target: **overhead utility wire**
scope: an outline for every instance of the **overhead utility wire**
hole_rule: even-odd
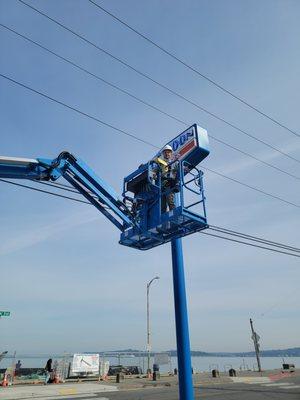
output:
[[[251,235],[246,234],[228,229],[221,227],[210,225],[208,229],[214,231],[228,235],[238,237],[238,238],[256,242],[270,246],[275,247],[294,252],[300,253],[300,249],[295,247],[290,246],[280,243],[261,238]],[[74,189],[70,186],[58,183],[37,181],[33,181],[35,182],[49,186],[55,187],[55,188],[75,193],[81,196],[81,193]],[[72,200],[76,200],[76,199],[69,197],[59,195],[52,192],[43,191],[43,192]],[[34,189],[34,188],[23,185],[26,188]],[[84,201],[81,202],[88,204],[92,204],[91,203]],[[5,181],[8,183],[15,183],[10,181]],[[98,197],[94,196],[96,198]]]
[[[0,26],[29,42],[35,45],[65,62],[69,64],[83,72],[95,78],[105,84],[136,100],[137,101],[157,111],[187,127],[191,124],[178,118],[149,103],[142,99],[136,96],[124,89],[104,79],[98,75],[93,73],[70,60],[60,55],[46,47],[24,35],[9,27],[1,23],[0,22]],[[300,181],[299,177],[284,170],[278,167],[236,147],[210,134],[210,138],[221,144],[234,150],[259,162],[278,171]]]
[[[234,236],[250,241],[258,242],[267,245],[284,249],[289,251],[296,252],[300,253],[300,248],[295,247],[291,246],[281,243],[272,241],[259,237],[239,232],[226,228],[213,225],[209,225],[209,230],[214,231],[228,235]],[[47,182],[37,181],[35,182],[54,187],[58,189],[64,190],[75,193],[81,196],[83,195],[71,186],[63,184],[56,182]],[[91,192],[90,192],[95,198],[99,198]],[[84,201],[84,203],[91,204],[85,201]],[[106,205],[105,208],[109,208]],[[71,200],[73,198],[68,198]]]
[[[36,180],[35,182],[39,183],[40,184],[53,187],[57,189],[66,191],[74,193],[79,195],[82,196],[82,195],[78,190],[74,189],[74,187],[56,182],[42,181]],[[99,198],[96,194],[91,191],[87,191],[92,197],[98,200],[99,200]],[[104,208],[109,208],[107,207],[106,207],[103,205]]]
[[[287,299],[287,295],[283,295],[285,296],[281,296],[282,298],[271,306],[267,308],[264,312],[260,313],[258,317],[257,318],[259,319],[263,317],[268,313],[279,306],[282,306],[283,301]],[[290,299],[292,298],[294,294],[299,293],[299,288],[297,287],[296,289],[291,292],[289,290],[288,298]]]
[[[226,234],[233,236],[242,237],[250,241],[252,241],[270,245],[276,247],[281,248],[295,252],[299,252],[300,254],[300,249],[292,246],[287,245],[277,242],[266,240],[266,239],[251,235],[239,232],[225,228],[216,226],[210,224],[209,227],[210,230]]]
[[[81,195],[81,193],[76,189],[72,186],[55,181],[41,181],[35,180],[34,182],[40,183],[43,184],[50,185],[56,187],[60,189],[65,189]],[[91,191],[90,193],[92,193]]]
[[[63,106],[74,111],[79,114],[95,121],[116,131],[134,139],[138,141],[146,144],[156,149],[160,149],[161,148],[151,143],[140,138],[139,137],[124,130],[116,127],[78,109],[48,95],[30,87],[5,75],[0,73],[0,77],[1,77],[11,82],[28,90],[45,98]],[[253,186],[251,186],[233,178],[227,176],[218,172],[203,166],[201,167],[219,176],[223,177],[241,185],[273,198],[280,201],[293,206],[300,208],[300,205],[293,203],[278,196],[273,195],[267,192],[261,190]]]
[[[55,196],[60,197],[71,200],[83,203],[90,205],[92,205],[93,204],[87,201],[83,200],[82,200],[67,196],[61,195],[57,193],[51,192],[44,190],[39,189],[34,187],[23,184],[18,183],[5,179],[0,178],[0,181],[17,186],[37,191]],[[35,180],[31,180],[31,182],[53,187],[57,189],[58,189],[74,193],[79,195],[82,196],[82,194],[75,189],[73,187],[56,182],[50,182]],[[95,199],[100,200],[98,196],[91,192],[89,192]],[[103,206],[103,207],[108,209],[110,208],[104,205]]]
[[[173,59],[213,85],[225,93],[229,95],[240,102],[261,115],[287,131],[300,138],[300,134],[295,131],[279,121],[273,117],[267,114],[256,106],[252,105],[246,100],[242,98],[228,89],[227,89],[221,84],[204,74],[197,69],[163,47],[151,39],[134,28],[111,12],[106,9],[93,0],[89,0],[89,2],[98,8],[130,30],[166,54]]]
[[[77,190],[72,187],[67,185],[63,185],[55,182],[51,182],[45,181],[34,180],[34,182],[44,185],[53,187],[57,189],[66,191],[81,195],[81,193],[77,191]]]
[[[295,247],[284,244],[277,242],[272,241],[259,237],[239,232],[226,228],[213,225],[210,224],[208,230],[214,231],[228,235],[234,236],[245,239],[249,241],[252,241],[272,246],[272,247],[276,247],[290,251],[296,252],[300,253],[300,248]],[[56,182],[51,182],[35,181],[38,183],[54,187],[61,190],[65,190],[71,192],[81,195],[82,194],[72,187],[68,185],[63,184]],[[94,193],[90,192],[94,198],[98,198]]]
[[[13,182],[9,182],[2,179],[0,180],[14,185],[15,185],[38,191],[46,193],[60,197],[67,198],[71,200],[78,201],[83,203],[90,204],[90,203],[80,200],[72,198],[66,196],[62,196],[54,193],[41,190],[35,188],[29,187],[25,185],[17,184]],[[209,235],[237,242],[250,245],[249,244],[241,241],[231,240],[233,239],[226,238],[216,235],[209,234],[207,233]],[[257,246],[253,245],[251,246],[263,248],[262,246]],[[265,249],[273,251],[272,250],[268,248]],[[63,185],[61,186],[65,186],[67,185]],[[294,254],[289,254],[292,255]]]
[[[234,242],[259,248],[266,250],[275,252],[296,257],[300,257],[299,255],[288,252],[281,251],[267,247],[249,243],[246,242],[241,240],[233,239],[215,234],[208,233],[206,232],[200,231],[200,233],[205,234],[209,236],[220,238],[225,240]],[[53,196],[60,197],[66,199],[83,203],[90,205],[93,205],[89,202],[62,195],[44,190],[39,189],[34,187],[18,183],[3,179],[0,178],[0,181],[3,182],[24,188],[32,190],[46,194],[49,194]]]
[[[249,188],[249,189],[254,190],[260,193],[271,197],[278,200],[283,200],[281,197],[274,195],[257,188],[257,187],[252,186],[238,180],[211,169],[207,167],[202,166],[200,167],[219,176],[234,182],[242,185]],[[300,205],[297,204],[289,201],[287,200],[285,200],[283,201],[298,208],[300,208]]]
[[[239,232],[226,228],[213,225],[210,224],[208,230],[214,231],[228,235],[234,236],[240,238],[250,241],[256,242],[275,247],[294,252],[300,253],[300,248],[295,247],[284,244],[277,242],[272,241],[259,237]],[[37,181],[39,183],[52,186],[58,189],[65,190],[81,195],[81,193],[74,189],[70,186],[58,183],[59,182],[51,183],[47,182]],[[98,197],[91,193],[96,198]]]
[[[95,48],[138,74],[143,77],[181,99],[192,105],[216,119],[222,122],[238,131],[243,134],[281,154],[299,163],[300,163],[300,160],[299,160],[270,144],[258,138],[250,133],[227,121],[223,118],[208,110],[191,100],[163,84],[154,79],[150,76],[146,74],[119,58],[115,56],[76,32],[48,15],[29,4],[22,0],[18,0],[18,1],[56,24],[67,31],[71,33],[82,40]]]
[[[45,98],[63,106],[99,123],[119,132],[136,140],[143,143],[155,148],[157,147],[153,145],[153,144],[142,139],[121,129],[114,126],[101,120],[98,118],[84,112],[63,102],[59,100],[55,99],[48,95],[32,88],[5,75],[0,73],[0,76],[5,79],[28,90]]]
[[[78,202],[87,204],[91,204],[89,202],[71,197],[63,195],[36,188],[26,185],[14,182],[4,179],[0,178],[0,181],[5,183],[21,187],[40,192],[63,198],[71,200]]]
[[[247,245],[253,247],[259,248],[283,254],[290,255],[300,258],[300,255],[294,254],[287,252],[285,252],[280,250],[272,249],[268,247],[262,246],[256,244],[244,242],[245,241],[230,238],[223,236],[202,231],[200,231],[200,233],[206,235],[219,238],[230,241]]]

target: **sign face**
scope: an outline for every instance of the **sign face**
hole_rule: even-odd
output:
[[[10,311],[0,311],[0,317],[6,317],[10,316]]]
[[[180,160],[184,159],[193,149],[197,147],[196,134],[194,127],[192,127],[182,133],[172,140],[169,144],[173,149],[174,157]]]
[[[166,353],[157,353],[156,355],[155,353],[154,359],[154,363],[160,365],[168,364],[169,362],[169,355]]]
[[[71,372],[76,374],[77,373],[99,373],[99,354],[73,354],[72,368]]]
[[[170,141],[166,145],[172,146],[173,154],[172,160],[186,161],[190,163],[195,166],[201,162],[209,153],[209,147],[207,131],[199,126],[194,124],[183,132]],[[162,148],[157,155],[158,157],[162,152]]]
[[[194,126],[192,126],[185,131],[180,134],[169,142],[166,144],[171,146],[173,150],[173,155],[174,159],[176,159],[180,160],[185,159],[188,154],[194,149],[197,147],[197,141],[196,132]]]

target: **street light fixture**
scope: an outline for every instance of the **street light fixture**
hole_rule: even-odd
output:
[[[149,294],[150,286],[154,280],[156,280],[160,279],[159,276],[157,276],[155,277],[147,283],[147,374],[149,374],[151,373],[150,364],[150,353],[151,349],[150,338],[150,323],[149,304]]]

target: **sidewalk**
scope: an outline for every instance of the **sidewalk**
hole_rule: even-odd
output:
[[[103,393],[105,399],[105,393],[110,392],[116,391],[119,389],[115,386],[101,383],[92,383],[88,382],[88,383],[59,384],[41,385],[28,385],[20,386],[0,387],[0,399],[7,400],[13,399],[16,400],[36,399],[41,398],[45,400],[48,398],[52,400],[56,399],[60,399],[64,396],[71,396],[75,398],[81,395],[92,395],[100,393]]]

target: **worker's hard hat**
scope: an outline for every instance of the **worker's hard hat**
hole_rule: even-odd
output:
[[[172,147],[170,145],[166,145],[165,147],[164,145],[164,149],[163,147],[162,152],[167,151],[165,150],[173,151]]]

